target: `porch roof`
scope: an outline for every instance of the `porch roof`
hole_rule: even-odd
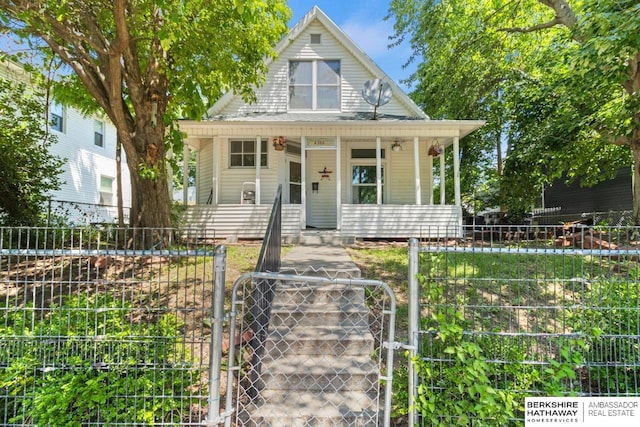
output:
[[[262,135],[266,137],[275,135],[296,136],[328,136],[357,137],[408,138],[418,137],[423,139],[464,137],[484,125],[485,121],[475,120],[435,120],[384,114],[378,114],[373,120],[373,112],[334,113],[328,112],[317,113],[307,112],[283,112],[281,113],[253,113],[217,116],[200,121],[184,120],[180,122],[180,129],[192,138],[230,137]]]
[[[290,122],[331,122],[354,121],[384,122],[389,121],[424,121],[424,119],[415,117],[384,114],[376,113],[376,119],[373,118],[374,112],[283,112],[279,113],[269,112],[254,112],[250,113],[229,115],[217,115],[204,120],[210,122],[229,121],[233,122],[240,121],[248,121],[263,122],[267,121]]]

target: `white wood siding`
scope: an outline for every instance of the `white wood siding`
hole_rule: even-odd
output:
[[[342,216],[341,233],[346,236],[353,236],[357,238],[438,238],[449,236],[461,237],[462,213],[460,207],[445,205],[416,206],[412,205],[342,205]]]
[[[412,204],[416,203],[415,190],[415,170],[414,163],[413,142],[403,145],[403,151],[393,152],[389,144],[386,148],[386,154],[388,167],[386,173],[387,198],[386,202],[390,204]]]
[[[115,206],[117,198],[116,165],[115,161],[117,136],[115,127],[105,118],[90,116],[84,116],[78,111],[72,108],[64,107],[63,116],[63,132],[51,130],[51,134],[57,138],[57,143],[49,147],[49,152],[53,155],[66,159],[60,178],[63,183],[60,189],[50,194],[53,200],[79,203],[96,204],[100,203],[100,192],[101,176],[113,178],[112,197]],[[30,76],[22,68],[15,64],[3,61],[0,65],[0,77],[15,81],[30,82]],[[124,207],[131,207],[131,182],[124,151],[122,151],[122,190]],[[94,122],[95,118],[103,122],[103,147],[95,146],[94,141]]]
[[[220,205],[216,206],[202,205],[188,206],[183,216],[183,223],[188,227],[197,228],[201,230],[211,230],[216,238],[262,239],[264,236],[273,204],[263,205]],[[300,205],[282,205],[282,236],[299,236],[301,228],[300,218],[301,210]]]
[[[252,105],[246,105],[240,97],[236,96],[220,113],[225,114],[245,113],[254,112],[286,112],[288,104],[288,68],[289,60],[322,59],[341,60],[341,112],[360,112],[373,111],[373,107],[364,101],[361,95],[362,86],[367,80],[381,77],[372,74],[317,21],[312,24],[296,39],[270,65],[266,85],[256,91],[258,102]],[[379,113],[414,116],[411,112],[394,98],[388,104],[377,109]],[[311,33],[322,34],[322,44],[312,46],[309,42]]]
[[[51,131],[59,141],[50,148],[50,153],[67,159],[61,179],[65,182],[58,191],[52,193],[52,198],[57,200],[94,204],[100,203],[100,184],[101,176],[113,178],[113,202],[115,206],[117,193],[115,153],[117,137],[115,127],[103,119],[98,119],[104,123],[103,134],[103,147],[96,146],[94,142],[94,117],[83,117],[78,111],[70,108],[64,108],[63,132]],[[122,169],[123,191],[123,203],[125,207],[129,207],[131,203],[130,188],[131,190],[130,178],[123,151]]]
[[[233,204],[240,203],[243,183],[256,181],[256,168],[229,168],[229,139],[220,139],[220,163],[221,167],[219,191],[220,191],[220,204]],[[261,182],[260,201],[261,204],[271,204],[276,193],[279,182],[279,168],[280,166],[279,157],[285,154],[275,150],[270,143],[267,143],[267,156],[268,168],[261,168],[260,177]],[[241,139],[255,139],[255,137],[246,137]]]

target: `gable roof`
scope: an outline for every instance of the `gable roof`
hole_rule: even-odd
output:
[[[313,23],[317,21],[326,28],[329,33],[368,71],[373,75],[388,82],[393,90],[394,97],[397,101],[414,114],[415,117],[422,119],[430,119],[393,80],[358,46],[316,5],[303,17],[275,47],[276,56],[281,55],[288,46],[295,40]],[[209,118],[219,114],[236,96],[231,90],[220,98],[208,111]],[[267,67],[274,61],[270,57],[266,62]]]

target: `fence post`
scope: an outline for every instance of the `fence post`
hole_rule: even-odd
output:
[[[416,411],[415,404],[417,381],[417,376],[413,360],[417,354],[418,350],[418,332],[420,329],[420,284],[418,279],[419,265],[419,241],[415,238],[409,239],[408,268],[408,289],[409,293],[408,298],[408,336],[409,354],[408,371],[409,403],[408,422],[410,427],[415,426]]]
[[[221,245],[216,247],[214,255],[214,287],[212,301],[213,312],[210,354],[209,391],[207,425],[214,425],[219,424],[224,420],[220,420],[220,383],[222,352],[222,341],[223,331],[224,309],[225,277],[227,249],[225,245]],[[230,345],[234,344],[231,340]],[[229,339],[233,340],[233,336]]]

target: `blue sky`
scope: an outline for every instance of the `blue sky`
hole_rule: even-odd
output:
[[[389,8],[389,0],[289,0],[288,5],[292,9],[293,15],[289,23],[290,28],[316,5],[335,23],[362,49],[376,62],[378,66],[406,91],[410,91],[401,81],[409,77],[411,73],[415,68],[413,64],[407,69],[402,68],[412,53],[406,44],[388,49],[389,38],[393,33],[393,22],[383,20]],[[12,50],[12,46],[7,46],[6,41],[1,38],[0,49]]]
[[[407,91],[406,85],[401,84],[401,80],[408,78],[416,66],[412,65],[405,69],[401,66],[407,62],[411,52],[407,44],[388,49],[389,36],[393,35],[393,24],[392,20],[385,21],[384,18],[388,10],[389,0],[289,0],[288,3],[293,13],[289,26],[295,25],[315,4],[335,23],[364,51],[397,83]]]

